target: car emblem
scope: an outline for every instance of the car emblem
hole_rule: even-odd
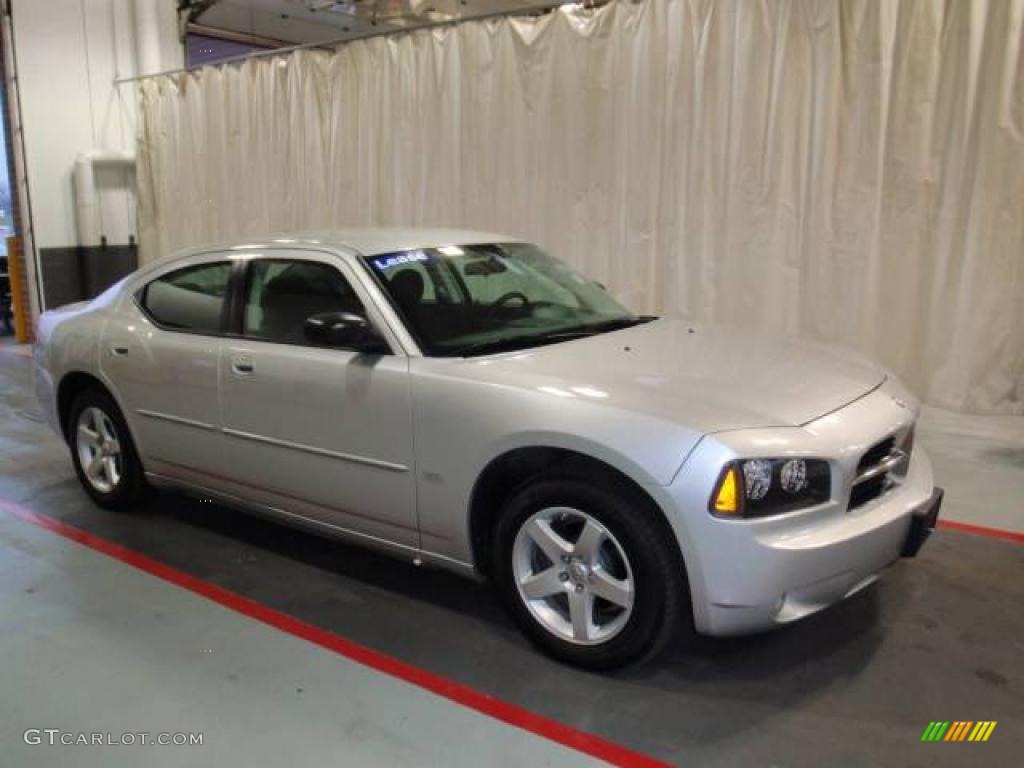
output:
[[[903,400],[897,397],[893,396],[892,399],[894,403],[898,406],[902,408],[907,408],[907,403]]]

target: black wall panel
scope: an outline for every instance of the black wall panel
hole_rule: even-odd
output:
[[[40,249],[40,262],[42,274],[45,310],[82,300],[93,298],[115,282],[137,268],[137,246],[133,244],[123,245],[114,245],[58,247]]]

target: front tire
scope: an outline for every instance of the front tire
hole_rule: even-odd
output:
[[[531,641],[550,655],[568,663],[592,669],[609,669],[657,655],[674,635],[689,608],[689,595],[679,548],[651,503],[632,490],[616,483],[596,484],[593,479],[567,475],[536,479],[519,488],[504,505],[495,531],[493,577],[507,606]]]
[[[144,474],[129,430],[120,410],[109,394],[99,389],[87,389],[79,394],[72,403],[67,427],[68,441],[76,473],[84,489],[97,504],[109,509],[124,510],[139,502],[144,496],[147,490]]]

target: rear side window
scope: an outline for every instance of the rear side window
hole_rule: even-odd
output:
[[[186,268],[166,274],[148,284],[141,298],[142,305],[155,322],[169,329],[214,334],[220,331],[222,314],[228,291],[231,262],[216,262]]]

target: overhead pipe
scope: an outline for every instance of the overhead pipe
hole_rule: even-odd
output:
[[[161,69],[160,26],[157,0],[135,0],[130,4],[134,14],[134,35],[136,66],[136,77],[143,77],[154,74]]]
[[[73,169],[73,187],[75,202],[75,217],[78,246],[97,246],[103,243],[104,236],[101,226],[99,211],[99,197],[95,179],[95,169],[96,165],[135,167],[135,155],[130,151],[93,149],[80,154],[76,158]]]

